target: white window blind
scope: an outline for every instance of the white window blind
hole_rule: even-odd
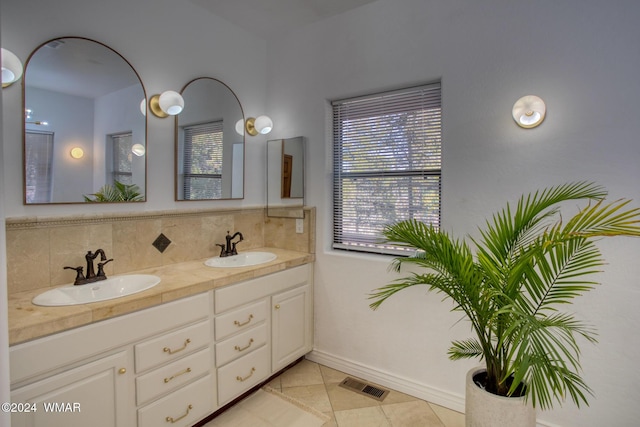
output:
[[[133,184],[132,167],[132,133],[125,133],[121,134],[110,135],[113,151],[113,160],[112,171],[113,180],[125,184]]]
[[[49,132],[25,131],[25,182],[26,190],[25,197],[26,203],[47,203],[51,202],[52,188],[52,170],[53,152],[54,134]]]
[[[184,161],[183,169],[184,173],[184,199],[217,199],[222,197],[222,167],[223,145],[223,121],[218,121],[184,127],[184,151],[183,155]]]
[[[408,219],[416,219],[439,226],[440,217],[441,161],[441,87],[439,83],[333,102],[334,168],[333,197],[333,248],[340,249],[394,254],[403,249],[381,243],[381,232],[385,225]]]

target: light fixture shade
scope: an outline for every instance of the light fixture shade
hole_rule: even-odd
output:
[[[244,120],[245,119],[241,119],[237,121],[235,125],[235,131],[240,135],[244,136],[245,125]]]
[[[139,143],[137,143],[132,145],[132,153],[137,156],[140,157],[144,156],[146,152],[146,150],[145,146]]]
[[[143,116],[146,116],[146,99],[142,99],[139,106],[141,112]]]
[[[271,119],[267,116],[265,115],[261,115],[256,118],[254,124],[256,130],[261,134],[267,134],[271,131],[273,127],[273,123]]]
[[[546,113],[546,107],[544,101],[539,97],[532,95],[526,95],[517,100],[513,107],[512,112],[513,119],[515,120],[518,125],[524,128],[532,128],[538,126],[544,120]]]
[[[171,115],[175,115],[180,114],[184,107],[184,100],[182,96],[177,92],[173,91],[164,91],[160,96],[158,101],[160,107],[166,114]]]
[[[23,71],[23,67],[21,62],[17,56],[12,52],[6,49],[1,48],[1,69],[2,87],[6,87],[19,80],[22,75]]]
[[[83,157],[84,153],[83,149],[79,147],[74,147],[71,151],[70,153],[71,157],[75,159],[79,159]]]

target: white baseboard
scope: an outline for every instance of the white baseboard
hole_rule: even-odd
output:
[[[326,366],[395,390],[433,403],[458,412],[464,412],[464,396],[448,392],[419,383],[407,378],[403,378],[381,370],[376,368],[369,367],[357,362],[338,357],[331,354],[316,350],[314,350],[305,357],[312,361]]]
[[[465,409],[464,396],[442,390],[405,378],[383,371],[379,369],[370,367],[357,362],[314,349],[314,350],[306,355],[306,358],[312,361],[374,383],[427,401],[458,412],[464,413]],[[561,427],[561,426],[538,420],[537,421],[537,427]]]

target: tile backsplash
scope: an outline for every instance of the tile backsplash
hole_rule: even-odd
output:
[[[238,245],[238,252],[267,246],[304,252],[315,252],[315,208],[305,208],[304,233],[295,233],[296,220],[292,218],[267,218],[265,208],[240,209],[166,211],[138,213],[71,216],[47,218],[6,218],[8,294],[74,282],[75,271],[62,269],[66,266],[76,267],[85,265],[84,255],[87,251],[104,250],[108,258],[115,259],[104,267],[108,276],[165,265],[217,256],[220,250],[216,243],[224,244],[227,231],[241,231],[245,239]],[[161,233],[171,241],[162,253],[152,245]]]

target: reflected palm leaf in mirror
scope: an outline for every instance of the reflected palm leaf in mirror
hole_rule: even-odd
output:
[[[219,80],[207,77],[200,77],[189,82],[182,90],[185,106],[181,114],[176,117],[176,153],[175,157],[176,179],[176,200],[195,200],[240,199],[244,197],[244,136],[239,134],[235,130],[236,123],[240,120],[244,120],[243,111],[238,99],[231,89]]]
[[[87,195],[94,194],[106,186],[113,186],[117,182],[138,187],[141,195],[134,201],[144,201],[146,192],[146,118],[140,110],[141,101],[146,99],[145,90],[138,75],[129,62],[116,51],[97,41],[79,37],[64,37],[45,42],[32,52],[26,63],[23,82],[25,115],[24,128],[24,204],[60,203],[84,203]],[[81,148],[83,156],[71,157],[71,150]]]

